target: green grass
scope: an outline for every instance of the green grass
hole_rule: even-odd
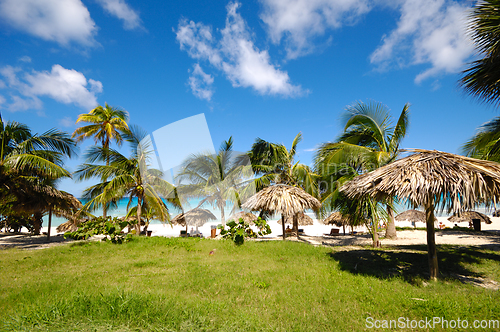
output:
[[[333,248],[317,247],[291,241],[249,242],[238,248],[232,242],[194,239],[173,239],[155,237],[137,239],[127,244],[94,243],[70,245],[35,251],[0,250],[0,330],[31,331],[330,331],[365,330],[366,317],[389,320],[401,317],[419,320],[436,316],[451,319],[500,319],[500,292],[463,283],[456,279],[457,275],[500,282],[500,253],[477,248],[439,246],[440,269],[444,273],[441,281],[434,283],[426,281],[427,257],[424,247],[413,247],[406,250],[388,250],[361,248],[347,251],[340,247]],[[207,255],[215,247],[217,252],[212,256]]]

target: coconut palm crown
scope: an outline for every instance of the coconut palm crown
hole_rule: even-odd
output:
[[[498,105],[500,98],[500,4],[500,0],[486,0],[482,1],[478,1],[470,17],[468,27],[470,35],[474,43],[477,53],[481,58],[470,63],[470,67],[464,71],[460,83],[466,92],[487,103]]]

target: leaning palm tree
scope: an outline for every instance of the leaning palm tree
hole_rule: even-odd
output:
[[[78,142],[88,138],[94,137],[96,144],[100,144],[104,151],[109,150],[111,141],[115,141],[120,146],[124,139],[123,135],[128,132],[129,129],[127,124],[128,118],[127,112],[114,107],[112,107],[105,103],[105,107],[99,106],[95,108],[86,114],[80,114],[75,123],[84,122],[90,124],[78,128],[74,131],[73,136]],[[107,204],[103,204],[103,216],[106,217],[107,211]],[[105,160],[106,165],[109,165],[110,159]]]
[[[377,102],[367,103],[360,102],[348,107],[344,116],[344,131],[336,141],[323,144],[319,149],[315,157],[316,170],[323,178],[336,180],[361,173],[368,172],[385,165],[395,160],[399,154],[399,146],[406,133],[409,122],[409,103],[404,106],[396,124],[392,125],[389,111],[385,105]],[[386,237],[395,239],[396,233],[393,211],[391,201],[387,201],[387,220]],[[323,194],[325,198],[330,199],[338,190],[339,186],[327,181],[328,187]],[[325,208],[330,204],[324,204]]]
[[[498,13],[500,9],[500,2],[497,0],[486,0],[482,1],[478,1],[474,10],[471,14],[468,26],[470,35],[475,45],[476,50],[481,58],[470,63],[470,67],[463,72],[464,76],[461,78],[460,83],[466,92],[488,103],[497,105],[500,100],[500,19]]]
[[[221,222],[225,227],[225,209],[228,200],[233,204],[233,211],[241,206],[243,190],[248,184],[248,180],[252,175],[251,167],[239,158],[241,156],[235,156],[232,149],[233,141],[231,136],[228,140],[223,142],[217,154],[214,155],[205,153],[196,154],[187,158],[183,164],[180,173],[176,175],[178,180],[185,183],[178,187],[179,195],[186,198],[193,197],[202,198],[198,206],[202,205],[206,202],[211,204],[219,209],[221,214]]]
[[[72,176],[69,172],[63,168],[63,158],[74,156],[76,148],[76,144],[66,133],[53,129],[41,134],[32,134],[30,129],[25,125],[15,122],[5,122],[0,116],[0,197],[2,197],[0,210],[11,214],[22,213],[24,202],[32,203],[44,193],[34,190],[42,185],[51,190],[55,190],[54,181],[61,178]],[[37,214],[35,225],[40,224],[41,218]],[[57,197],[51,203],[58,204]]]
[[[129,197],[127,209],[131,208],[135,198],[137,200],[136,209],[137,220],[141,221],[142,205],[146,203],[148,207],[160,221],[170,221],[170,217],[164,198],[172,204],[176,204],[177,200],[171,196],[175,190],[174,186],[163,179],[163,172],[149,167],[149,159],[153,153],[150,143],[145,134],[135,127],[124,137],[132,146],[132,156],[128,158],[115,150],[96,147],[87,152],[87,163],[83,164],[75,173],[78,180],[86,180],[95,177],[106,180],[86,189],[83,194],[83,198],[89,200],[83,207],[83,211],[94,210],[110,202],[115,202],[124,197]],[[135,233],[140,235],[140,221],[135,226]],[[99,164],[104,161],[109,161],[107,165]]]
[[[297,134],[288,150],[284,144],[268,142],[258,137],[248,154],[252,163],[252,167],[256,175],[254,184],[257,191],[275,184],[281,184],[299,187],[312,196],[318,199],[319,195],[317,180],[317,174],[308,166],[295,161],[298,145],[302,139],[302,133]],[[297,219],[294,219],[293,228],[298,235],[298,226]]]

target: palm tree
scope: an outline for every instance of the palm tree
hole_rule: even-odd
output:
[[[500,117],[496,117],[479,128],[474,136],[462,146],[462,153],[470,157],[493,161],[500,162]]]
[[[399,146],[406,133],[409,121],[409,104],[405,105],[395,126],[391,127],[391,118],[388,109],[383,104],[374,102],[367,104],[359,102],[348,107],[344,116],[345,127],[343,132],[335,142],[325,143],[319,148],[315,158],[317,172],[322,176],[323,180],[329,179],[334,181],[326,181],[329,187],[327,191],[323,188],[324,200],[335,198],[340,187],[333,182],[348,175],[352,177],[358,173],[368,172],[394,161],[399,153]],[[387,202],[387,209],[388,221],[386,231],[386,238],[396,238],[396,233],[393,210],[391,202]],[[332,205],[324,204],[325,208]]]
[[[89,201],[83,207],[83,211],[93,210],[111,202],[115,202],[124,197],[128,197],[127,211],[131,208],[134,199],[137,199],[136,209],[137,221],[135,228],[136,234],[140,234],[140,223],[143,204],[147,204],[148,208],[162,221],[170,221],[170,215],[163,199],[177,206],[179,201],[171,196],[175,191],[174,186],[163,179],[163,172],[149,167],[149,159],[152,153],[150,142],[146,135],[137,128],[132,128],[124,137],[131,145],[132,155],[129,159],[116,150],[99,147],[94,147],[86,153],[87,163],[83,164],[75,173],[79,180],[85,180],[95,177],[106,180],[84,190],[83,197]],[[98,163],[104,161],[108,161],[106,165]]]
[[[500,1],[496,0],[486,0],[482,1],[478,1],[474,10],[471,15],[469,25],[469,31],[476,48],[477,52],[482,58],[470,63],[470,67],[463,72],[464,76],[461,78],[460,83],[466,92],[488,103],[498,104],[500,95],[500,16],[498,13],[500,9]]]
[[[123,141],[123,135],[127,133],[129,129],[127,124],[128,118],[127,112],[114,107],[112,107],[105,103],[105,107],[99,106],[95,108],[86,114],[80,114],[77,119],[76,123],[82,122],[89,123],[89,125],[83,126],[75,130],[72,137],[76,138],[77,142],[81,141],[88,138],[94,137],[96,144],[100,144],[104,151],[109,150],[111,141],[115,141],[119,147]],[[103,204],[103,217],[106,217],[107,211],[107,204]],[[109,165],[110,159],[103,160]]]
[[[178,187],[179,196],[190,197],[202,197],[198,207],[207,202],[220,209],[221,217],[221,222],[225,227],[225,208],[228,200],[233,203],[233,210],[241,205],[243,190],[248,183],[245,179],[252,177],[251,167],[246,165],[243,157],[234,155],[232,136],[228,140],[223,142],[220,147],[218,153],[214,155],[203,153],[193,155],[187,158],[183,164],[180,172],[177,176],[178,180],[188,182],[184,185]]]
[[[300,133],[295,137],[289,150],[282,143],[271,143],[259,138],[257,138],[248,154],[254,171],[257,176],[255,180],[255,187],[257,191],[274,184],[284,184],[299,187],[315,198],[319,197],[317,181],[318,175],[312,171],[310,167],[295,161],[298,144],[302,141],[302,134]],[[298,236],[298,223],[295,217],[293,225],[293,228]]]
[[[76,148],[76,144],[67,133],[52,129],[42,134],[32,134],[30,129],[26,125],[15,122],[4,122],[0,116],[0,191],[2,210],[9,205],[11,213],[20,213],[26,203],[37,201],[47,192],[59,192],[55,188],[55,181],[63,177],[71,177],[70,173],[63,168],[63,158],[74,156]],[[65,198],[54,194],[50,203],[55,206],[59,204]],[[41,217],[37,216],[35,224],[41,226]],[[36,227],[35,231],[38,232],[40,227]],[[44,188],[44,190],[37,190],[37,188]]]

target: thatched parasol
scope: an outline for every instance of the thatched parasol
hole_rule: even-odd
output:
[[[339,212],[332,212],[327,218],[323,219],[322,223],[326,225],[335,225],[338,227],[344,226],[349,224],[349,216],[347,215],[343,215]]]
[[[426,220],[425,213],[421,211],[413,209],[412,210],[408,210],[397,215],[395,218],[396,221],[405,221],[420,222],[424,222],[425,224]],[[434,218],[435,223],[438,219],[434,217]]]
[[[304,226],[313,225],[314,223],[313,219],[304,213],[302,212],[297,215],[297,219],[299,227],[300,226]],[[293,217],[294,216],[288,215],[284,217],[285,224],[293,224]],[[276,222],[279,224],[283,223],[282,222],[282,219],[280,219]]]
[[[428,254],[431,279],[437,279],[438,271],[434,227],[434,207],[441,207],[456,212],[471,209],[478,203],[490,204],[491,200],[500,198],[500,165],[493,162],[475,159],[438,151],[420,150],[414,150],[414,154],[396,161],[371,172],[358,176],[344,185],[341,190],[352,198],[368,195],[377,200],[381,200],[391,197],[406,199],[415,207],[423,206],[426,212]]]
[[[241,217],[246,223],[252,224],[256,219],[257,221],[258,217],[253,214],[249,212],[241,211],[229,217],[228,220],[233,220],[236,222],[238,222]]]
[[[303,189],[282,184],[277,184],[265,188],[260,191],[251,197],[243,204],[243,208],[255,211],[266,211],[272,213],[280,213],[283,221],[285,216],[290,215],[295,216],[307,209],[318,209],[321,207],[321,203],[315,198],[304,191]],[[283,233],[283,239],[285,239],[285,222],[282,223]],[[296,226],[294,222],[294,229]]]
[[[462,212],[459,214],[455,214],[448,218],[449,221],[453,223],[468,222],[472,222],[473,219],[478,219],[487,224],[491,224],[492,222],[490,218],[486,215],[475,211],[464,211],[466,212]]]
[[[196,227],[197,228],[204,225],[208,220],[217,220],[213,213],[208,210],[200,208],[196,208],[183,213],[181,213],[176,216],[172,218],[171,223],[180,225],[185,226],[187,231],[188,226]]]

